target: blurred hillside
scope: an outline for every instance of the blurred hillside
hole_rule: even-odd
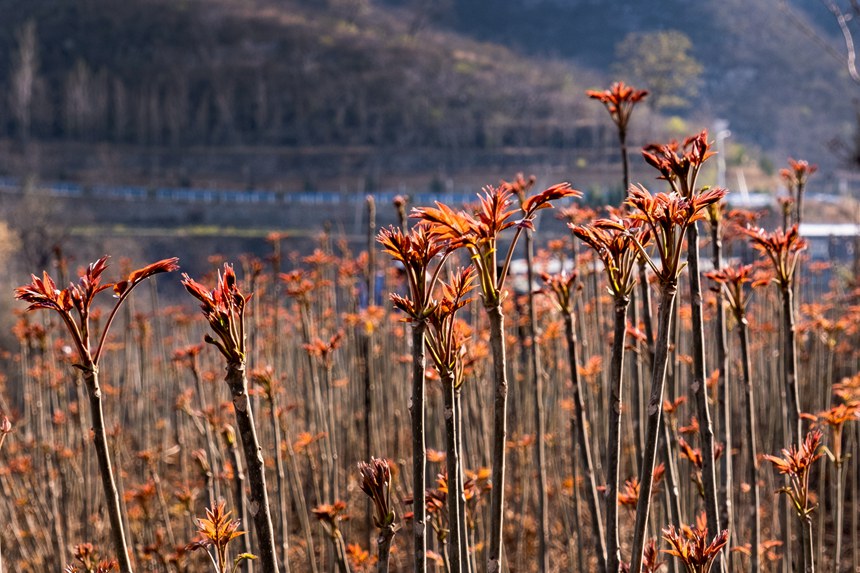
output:
[[[1,0],[0,55],[0,94],[8,104],[0,106],[1,175],[34,171],[45,176],[77,178],[79,168],[108,174],[108,165],[149,179],[170,168],[178,173],[173,182],[201,177],[188,171],[200,163],[223,165],[222,171],[238,171],[249,185],[264,180],[285,165],[299,180],[292,185],[307,188],[330,175],[316,168],[340,152],[348,159],[331,171],[371,178],[375,172],[420,170],[421,159],[443,150],[462,163],[478,152],[489,170],[505,159],[486,160],[486,153],[504,149],[583,150],[592,164],[613,154],[613,136],[603,109],[583,97],[583,89],[606,85],[614,76],[615,47],[630,31],[681,30],[691,38],[693,54],[704,66],[702,87],[691,108],[667,111],[690,120],[687,133],[717,117],[727,118],[736,140],[763,149],[779,164],[788,154],[835,166],[837,159],[827,148],[832,140],[854,141],[853,87],[842,70],[777,9],[777,1],[700,3],[668,0],[657,9],[644,9],[634,0],[498,0],[489,4],[475,0],[325,0],[129,0],[119,3],[109,0]],[[641,140],[666,127],[644,111],[638,117]],[[27,141],[43,145],[22,163],[17,155]],[[310,169],[294,157],[281,159],[290,150],[312,158]],[[425,166],[430,173],[450,168],[450,159]],[[828,22],[820,13],[809,12],[810,26]],[[543,163],[565,162],[568,156],[540,156]],[[264,157],[267,167],[235,157]]]
[[[22,31],[29,20],[35,23],[38,66],[33,84],[31,134],[34,138],[117,142],[150,145],[267,145],[290,146],[344,145],[466,147],[564,145],[574,138],[575,119],[587,114],[581,91],[591,82],[567,64],[544,62],[539,65],[497,45],[468,40],[452,32],[415,30],[400,12],[345,2],[326,6],[318,2],[223,0],[131,0],[119,3],[108,0],[1,0],[0,11],[7,17],[0,33],[0,53],[12,55],[0,60],[0,85],[7,94],[12,90]],[[10,107],[2,106],[0,123],[9,136],[25,129]]]
[[[513,49],[537,56],[552,55],[598,70],[610,70],[615,62],[615,47],[631,32],[679,30],[691,38],[694,56],[704,65],[703,83],[693,107],[713,116],[727,119],[734,134],[773,153],[777,160],[788,154],[807,157],[821,163],[834,163],[839,160],[828,150],[836,138],[849,147],[855,135],[858,86],[851,82],[842,66],[809,37],[804,25],[832,40],[835,48],[842,49],[838,27],[823,2],[800,0],[789,3],[799,23],[780,9],[781,0],[698,2],[671,0],[645,4],[634,0],[498,0],[489,4],[478,0],[452,0],[446,22],[455,29],[484,40],[504,38]]]

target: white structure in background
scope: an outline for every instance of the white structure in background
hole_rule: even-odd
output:
[[[728,129],[729,123],[726,119],[716,119],[713,124],[713,131],[716,142],[717,162],[717,187],[726,188],[726,164],[725,141],[731,135],[731,131]]]
[[[844,263],[853,261],[860,236],[860,224],[801,223],[800,229],[800,235],[806,239],[809,245],[808,252],[811,259],[816,260],[826,260],[839,261]]]

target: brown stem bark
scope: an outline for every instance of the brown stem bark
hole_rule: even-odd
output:
[[[391,544],[395,533],[395,528],[392,526],[387,526],[380,531],[380,534],[377,540],[378,552],[377,573],[388,573],[389,569],[390,553]]]
[[[291,436],[285,424],[281,428],[284,433],[287,452],[291,466],[291,471],[290,476],[301,527],[303,531],[304,537],[305,552],[307,561],[307,566],[311,573],[318,573],[317,565],[315,557],[313,538],[306,501],[300,478],[300,473],[299,468],[292,445]]]
[[[623,373],[626,331],[626,318],[629,301],[626,297],[615,298],[614,313],[614,332],[608,385],[609,391],[609,427],[607,443],[606,517],[607,523],[606,543],[607,557],[607,571],[614,573],[618,571],[621,561],[618,515],[618,491],[620,479],[620,466],[623,388]]]
[[[111,533],[121,573],[132,573],[133,569],[125,536],[119,496],[110,458],[101,399],[102,394],[99,382],[97,369],[96,365],[91,365],[84,375],[84,379],[88,392],[90,402],[93,439],[105,496],[105,500],[111,525]]]
[[[646,265],[640,257],[638,264],[638,282],[640,290],[640,294],[642,310],[642,320],[644,329],[646,349],[646,353],[649,367],[653,364],[654,356],[654,339],[652,310],[651,289],[648,282]]]
[[[677,280],[661,285],[661,296],[658,319],[658,332],[655,341],[655,359],[652,367],[651,388],[647,411],[648,416],[647,421],[645,448],[643,452],[643,460],[640,471],[640,495],[638,500],[633,535],[633,544],[631,558],[631,571],[641,571],[648,518],[650,509],[653,475],[662,410],[662,405],[669,349],[669,334],[673,307],[677,290]]]
[[[262,573],[278,573],[278,568],[273,527],[266,484],[264,460],[256,431],[252,409],[248,394],[248,384],[244,362],[230,362],[227,366],[226,382],[231,392],[237,423],[237,427],[241,440],[250,485],[249,510],[256,530],[259,549]]]
[[[427,326],[426,321],[417,320],[412,323],[412,349],[413,353],[412,372],[412,393],[409,409],[411,417],[412,441],[413,503],[413,560],[415,573],[426,573],[426,552],[427,548],[425,491],[426,487],[426,475],[425,410],[425,346],[424,337]]]
[[[245,479],[244,469],[240,457],[239,447],[234,439],[227,442],[234,469],[233,487],[234,506],[243,523],[248,523],[248,509],[246,501],[245,490],[244,485]],[[242,538],[243,551],[246,553],[252,553],[250,535],[243,535]],[[248,559],[243,561],[242,566],[242,570],[247,573],[253,572],[253,565],[252,560]]]
[[[637,337],[630,341],[632,352],[628,353],[630,365],[630,399],[633,430],[634,452],[634,463],[638,472],[638,464],[641,459],[641,455],[644,439],[643,428],[641,422],[641,392],[642,364],[640,360],[642,347]],[[634,289],[630,294],[630,302],[627,306],[633,328],[638,329],[639,325],[638,308],[636,302],[636,293]]]
[[[665,475],[669,509],[669,513],[671,517],[672,524],[680,528],[683,521],[682,518],[678,480],[678,472],[674,457],[672,454],[672,448],[675,443],[667,419],[663,417],[660,424],[663,430],[663,455],[666,471]]]
[[[370,458],[373,451],[373,441],[372,437],[373,433],[374,391],[374,377],[372,371],[372,358],[373,338],[373,334],[362,334],[361,341],[361,357],[362,373],[364,388],[364,434],[366,459]]]
[[[588,428],[591,426],[581,390],[578,371],[578,364],[576,348],[576,338],[572,313],[565,313],[564,317],[565,327],[565,336],[568,348],[569,367],[570,367],[576,426],[575,436],[581,452],[580,459],[582,463],[589,489],[587,500],[592,518],[592,529],[598,561],[598,569],[602,572],[607,570],[607,543],[601,516],[601,511],[591,451],[591,442],[588,435]],[[610,493],[611,485],[607,484],[607,500]],[[614,536],[617,540],[617,528]],[[613,543],[609,537],[609,545]],[[615,491],[617,493],[617,485]]]
[[[217,446],[207,414],[208,408],[206,393],[203,387],[203,382],[198,369],[193,362],[190,368],[200,403],[200,409],[203,414],[203,423],[202,425],[206,442],[210,468],[214,470],[218,462],[217,452],[218,452]],[[218,481],[214,479],[210,481],[211,485],[209,489],[210,499],[210,507],[214,507],[220,497],[220,485]]]
[[[331,535],[333,545],[335,552],[335,558],[338,570],[339,573],[350,573],[350,570],[347,558],[346,547],[343,536],[340,531],[336,529]]]
[[[458,483],[459,467],[459,459],[455,403],[454,381],[452,372],[441,373],[443,391],[444,413],[444,422],[446,434],[446,457],[448,484],[448,493],[447,497],[449,533],[448,538],[449,555],[451,566],[451,573],[462,573],[461,546],[461,529],[464,525],[460,522],[459,501],[460,493],[462,489],[462,483]]]
[[[748,445],[748,462],[750,466],[751,476],[750,484],[752,488],[753,498],[753,506],[751,532],[751,545],[750,572],[755,573],[759,572],[760,562],[761,526],[760,507],[760,491],[758,480],[757,434],[754,396],[751,375],[751,362],[748,339],[748,324],[745,317],[739,317],[738,334],[740,343],[744,388],[746,399],[746,434]]]
[[[845,503],[844,496],[844,474],[843,470],[844,462],[838,459],[835,464],[836,472],[836,484],[835,493],[836,501],[835,506],[836,510],[835,531],[836,538],[835,545],[835,570],[839,572],[839,565],[842,559],[842,542],[844,522],[844,507]],[[855,499],[854,504],[858,503]]]
[[[716,363],[719,374],[718,381],[719,403],[722,415],[720,429],[721,438],[725,446],[722,458],[720,489],[720,521],[730,532],[731,538],[735,538],[733,507],[733,499],[734,489],[733,485],[732,436],[731,425],[732,415],[731,400],[732,396],[728,366],[728,350],[726,320],[726,314],[722,289],[717,289],[716,294]],[[722,269],[722,233],[720,220],[716,219],[711,225],[712,263],[715,270]],[[731,571],[731,551],[725,552],[726,570]]]
[[[811,516],[807,516],[801,519],[801,527],[800,525],[803,553],[803,573],[815,573],[814,554],[813,542],[812,521]]]
[[[331,499],[336,502],[339,498],[338,460],[336,422],[334,386],[331,357],[327,358],[323,369],[324,373],[324,381],[326,397],[326,410],[327,420],[326,424],[328,433],[327,441],[328,445],[328,455],[330,462],[329,474],[328,478],[330,482]]]
[[[493,367],[495,395],[494,400],[493,453],[491,511],[487,573],[497,573],[501,570],[504,497],[507,424],[507,402],[508,386],[506,370],[506,358],[504,320],[501,303],[485,308],[490,324],[490,340],[493,359]]]
[[[704,327],[702,307],[701,277],[699,271],[698,223],[693,223],[687,229],[687,256],[691,299],[692,339],[692,350],[693,364],[691,384],[691,390],[695,398],[700,430],[700,444],[703,462],[702,475],[708,530],[715,536],[721,531],[720,523],[714,453],[714,435],[707,393],[704,342]],[[719,556],[714,563],[719,563]]]
[[[533,384],[535,407],[534,413],[537,438],[535,442],[535,462],[537,466],[538,490],[538,524],[539,558],[538,565],[540,573],[546,573],[549,569],[548,534],[549,530],[547,482],[546,477],[546,449],[544,436],[546,432],[546,418],[543,403],[543,379],[540,366],[540,350],[537,340],[538,328],[534,300],[534,293],[531,287],[534,283],[533,246],[533,237],[531,232],[526,232],[525,239],[528,288],[528,334],[530,342],[528,348],[529,354],[530,368],[533,378]]]
[[[282,441],[278,418],[277,397],[273,391],[270,403],[270,419],[271,427],[274,437],[276,476],[276,484],[278,492],[278,508],[281,531],[281,550],[283,554],[282,559],[283,568],[285,573],[290,573],[289,558],[289,526],[286,475],[282,455]]]
[[[577,545],[577,559],[578,571],[585,571],[584,558],[584,553],[583,548],[585,545],[582,540],[583,536],[580,520],[579,489],[577,485],[579,481],[576,461],[572,462],[572,480],[573,484],[572,488],[573,508],[573,522]],[[579,424],[575,416],[571,416],[570,421],[570,428],[572,440],[572,456],[576,459],[578,453],[576,445],[579,432],[578,428]],[[572,539],[567,542],[571,543]]]
[[[461,525],[460,542],[460,553],[463,565],[462,565],[464,573],[472,573],[473,570],[471,558],[469,551],[469,540],[468,536],[469,524],[467,520],[465,496],[463,490],[465,482],[464,466],[463,441],[464,432],[463,425],[462,390],[462,385],[455,388],[454,400],[457,441],[456,446],[458,454],[459,462],[457,466],[458,471],[457,475],[458,497],[458,520]]]
[[[784,361],[786,396],[789,418],[788,423],[790,430],[790,436],[792,443],[799,444],[802,434],[797,374],[796,337],[793,294],[792,285],[783,285],[781,289],[783,308],[783,327],[785,339]]]

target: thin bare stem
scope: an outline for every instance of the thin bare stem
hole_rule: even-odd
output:
[[[257,435],[248,394],[248,384],[244,363],[231,363],[227,365],[226,382],[231,392],[238,430],[241,439],[245,461],[248,473],[250,490],[249,495],[249,512],[254,523],[258,541],[262,573],[278,573],[277,555],[265,476],[264,459]]]
[[[412,392],[409,407],[411,417],[412,437],[413,506],[413,561],[415,573],[424,573],[426,569],[426,552],[427,548],[425,491],[426,485],[425,404],[425,335],[427,328],[427,320],[417,320],[412,323],[412,350],[413,354],[412,369]]]
[[[653,481],[653,472],[655,463],[660,421],[662,413],[662,404],[669,350],[669,333],[673,306],[677,289],[677,281],[667,281],[662,285],[658,321],[658,333],[655,342],[655,359],[652,370],[650,397],[647,410],[648,416],[647,420],[646,439],[639,479],[641,492],[638,500],[633,535],[633,544],[631,556],[631,571],[641,571],[651,498],[650,494]]]
[[[119,564],[121,573],[133,573],[129,549],[126,541],[119,496],[110,458],[102,405],[102,392],[99,382],[97,367],[93,365],[90,370],[84,373],[84,380],[89,394],[93,435],[93,439],[105,496],[105,500],[111,525],[111,533]]]
[[[609,381],[609,426],[607,448],[606,518],[607,522],[606,546],[607,550],[607,572],[617,572],[621,562],[619,521],[618,523],[618,495],[620,480],[620,464],[623,391],[623,371],[627,322],[626,318],[629,301],[626,297],[616,297],[614,308],[614,329]]]
[[[758,475],[757,437],[754,392],[752,384],[751,362],[748,338],[748,323],[745,317],[741,316],[738,321],[738,334],[740,343],[743,381],[746,398],[746,431],[748,446],[748,453],[747,458],[751,474],[750,484],[752,488],[753,500],[753,509],[751,517],[751,548],[750,573],[758,573],[760,564],[761,527],[760,504],[760,491]]]
[[[493,374],[495,393],[494,398],[493,453],[491,505],[491,517],[487,573],[498,573],[501,569],[502,535],[503,519],[507,425],[507,402],[508,386],[506,368],[506,352],[504,338],[504,317],[501,304],[485,308],[490,322],[490,340],[493,359]]]
[[[576,345],[577,343],[573,315],[569,312],[564,314],[565,334],[567,344],[574,405],[575,433],[576,441],[581,452],[580,457],[589,489],[587,499],[592,520],[592,530],[598,562],[599,571],[603,572],[611,569],[607,569],[607,538],[609,547],[618,548],[618,530],[610,525],[608,533],[604,534],[599,497],[591,451],[591,441],[588,435],[588,430],[591,426],[583,398],[579,377]],[[617,486],[613,489],[611,480],[607,484],[607,499],[617,499]],[[614,514],[607,507],[607,521]],[[621,374],[621,364],[618,368],[619,379]],[[614,571],[617,571],[618,563],[616,559]],[[616,372],[612,370],[611,377]],[[613,358],[613,369],[615,363]]]
[[[702,451],[702,478],[704,487],[705,507],[709,531],[717,532],[721,531],[720,525],[715,465],[714,434],[707,394],[704,340],[704,324],[702,308],[703,301],[699,268],[698,227],[694,221],[687,229],[687,255],[691,301],[693,374],[691,381],[691,390],[695,398],[700,430],[700,443]]]

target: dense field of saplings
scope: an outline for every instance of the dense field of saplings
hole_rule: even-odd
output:
[[[22,303],[14,333],[19,342],[0,402],[0,572],[323,572],[682,571],[860,571],[860,330],[860,284],[852,273],[808,260],[800,233],[804,190],[816,167],[793,159],[781,174],[787,187],[780,228],[761,228],[759,214],[725,208],[726,190],[702,185],[699,172],[713,154],[707,132],[640,150],[657,179],[630,185],[626,136],[631,113],[647,93],[619,83],[588,96],[604,104],[618,131],[626,200],[596,212],[578,204],[579,191],[564,183],[541,190],[522,175],[482,189],[474,205],[373,205],[366,249],[357,256],[335,237],[322,233],[317,251],[306,257],[290,253],[288,237],[272,234],[270,257],[218,263],[207,276],[189,277],[172,257],[132,271],[103,257],[74,274],[59,255],[53,269],[38,272],[14,293]],[[533,224],[538,211],[554,206],[571,231],[564,239],[542,242]],[[170,307],[160,304],[153,276],[180,281],[190,296]],[[396,208],[400,226],[374,230],[376,208]],[[514,285],[512,259],[525,259],[526,275]]]

